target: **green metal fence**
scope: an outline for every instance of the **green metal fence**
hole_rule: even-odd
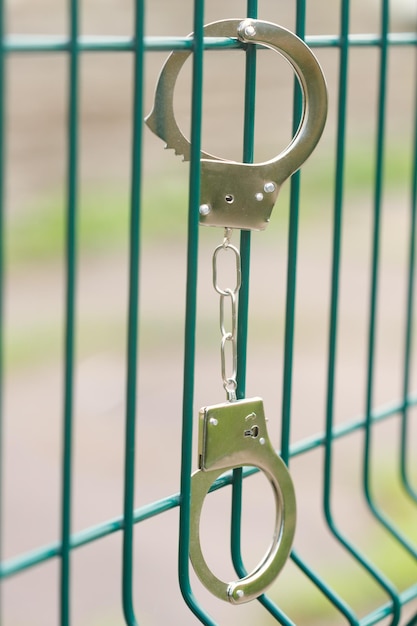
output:
[[[403,254],[401,303],[392,298],[400,311],[401,359],[391,359],[399,389],[389,405],[376,404],[381,294],[384,277],[383,230],[386,184],[398,155],[390,159],[387,127],[392,109],[389,73],[391,59],[397,51],[408,53],[407,87],[417,92],[415,61],[417,33],[391,31],[389,0],[383,0],[373,8],[377,29],[369,35],[356,25],[352,31],[352,2],[343,0],[328,9],[337,17],[338,32],[308,33],[309,18],[320,4],[298,0],[290,3],[294,30],[324,59],[332,76],[328,76],[332,113],[326,147],[316,159],[310,177],[325,188],[318,201],[330,209],[319,221],[328,233],[328,274],[313,277],[322,284],[330,278],[330,287],[322,301],[321,315],[328,327],[326,344],[321,347],[324,376],[321,392],[321,408],[310,406],[322,428],[305,436],[291,435],[301,410],[294,408],[294,375],[297,365],[297,279],[304,238],[300,240],[300,216],[311,201],[309,189],[304,193],[304,172],[292,176],[289,195],[277,203],[288,206],[288,222],[281,221],[271,235],[241,232],[242,284],[239,307],[238,396],[244,398],[249,377],[252,293],[256,291],[256,278],[249,284],[250,271],[265,235],[272,250],[278,229],[287,234],[278,243],[286,255],[286,294],[280,304],[283,322],[282,345],[276,340],[275,357],[283,362],[277,373],[262,374],[262,356],[255,363],[262,379],[267,377],[282,407],[270,416],[271,427],[280,430],[280,455],[295,473],[301,526],[315,516],[328,540],[312,551],[307,532],[292,553],[289,578],[280,597],[281,576],[269,595],[263,596],[250,609],[235,607],[226,613],[201,592],[189,566],[190,500],[190,475],[195,466],[193,440],[197,412],[195,386],[206,384],[197,362],[201,348],[197,284],[201,273],[200,241],[204,252],[216,235],[200,231],[198,223],[202,113],[204,104],[203,69],[212,49],[232,55],[241,47],[234,41],[202,38],[207,11],[203,0],[191,2],[194,37],[186,39],[187,26],[176,36],[146,36],[144,14],[152,8],[145,0],[135,2],[133,33],[129,36],[80,35],[81,1],[68,0],[68,36],[8,33],[6,26],[7,0],[0,0],[0,238],[0,366],[4,365],[8,326],[5,317],[7,287],[15,276],[6,259],[8,224],[6,193],[8,108],[7,86],[12,77],[10,62],[25,55],[53,55],[66,58],[68,82],[67,96],[65,280],[62,442],[60,502],[60,530],[56,542],[9,554],[6,527],[2,544],[1,576],[4,595],[2,625],[26,623],[93,624],[158,624],[150,608],[143,611],[146,592],[136,576],[152,579],[156,603],[169,605],[176,589],[166,590],[162,571],[152,572],[152,562],[134,552],[143,530],[155,523],[154,554],[167,552],[163,537],[173,525],[178,536],[178,579],[183,599],[191,612],[170,615],[172,623],[342,624],[417,624],[416,469],[415,393],[413,389],[413,340],[417,182],[417,99],[411,107],[399,153],[409,155],[400,166],[402,187],[393,189],[403,200],[406,226],[396,233],[396,211],[390,207],[389,233],[398,243],[395,254]],[[75,531],[73,526],[74,480],[74,434],[77,324],[77,284],[83,275],[78,263],[80,164],[80,65],[90,53],[104,57],[113,52],[133,58],[129,220],[127,313],[123,493],[123,509],[114,509],[114,517]],[[186,248],[179,293],[185,293],[184,317],[183,350],[179,356],[183,362],[181,438],[172,437],[178,472],[174,478],[167,452],[156,439],[140,440],[150,420],[160,420],[159,397],[170,391],[161,383],[154,395],[154,414],[142,415],[140,408],[141,351],[139,287],[147,272],[140,267],[148,252],[140,218],[147,173],[144,169],[145,62],[154,54],[173,50],[192,49],[191,136],[188,200],[187,236],[180,239]],[[362,190],[372,208],[364,235],[369,238],[369,263],[360,271],[368,278],[363,291],[358,284],[358,299],[366,304],[361,334],[365,357],[363,414],[338,421],[338,351],[344,287],[343,244],[344,225],[354,202],[346,180],[353,162],[359,159],[358,170],[364,169],[368,154],[370,165]],[[75,554],[119,536],[121,559],[113,568],[121,576],[120,611],[94,622],[72,615]],[[353,54],[373,55],[374,71],[368,78],[376,99],[363,114],[376,126],[350,158],[349,102],[355,82],[349,68]],[[18,581],[54,562],[53,604],[60,613],[47,622],[30,604],[25,618],[15,618],[7,587],[15,583],[21,606],[26,602]],[[232,516],[225,515],[224,524],[231,525],[231,557],[238,576],[246,572],[241,523],[243,483],[249,490],[254,470],[246,468],[220,478],[213,487],[216,495],[231,486]],[[256,81],[257,61],[264,52],[247,48],[244,99],[243,161],[252,162],[256,143],[255,114],[262,96]],[[177,492],[163,491],[163,496],[138,507],[136,497],[151,475],[138,472],[143,443],[159,461],[164,475],[177,481]],[[238,15],[279,21],[280,2],[250,0],[232,8]],[[4,409],[8,388],[7,367],[0,367],[5,432],[2,442],[2,456],[13,455],[8,430],[14,415]],[[359,478],[354,503],[349,504],[351,493],[338,473],[340,458]],[[311,513],[303,503],[310,471],[320,466]],[[341,567],[331,570],[323,565],[329,544],[335,545]],[[362,515],[371,530],[362,543],[350,525]],[[263,287],[273,293],[281,277],[268,265],[260,269],[269,280]],[[293,128],[297,128],[302,106],[298,85],[294,85]],[[170,302],[179,297],[176,291],[161,308],[160,329],[170,320]],[[379,428],[392,426],[381,460]],[[12,522],[30,528],[34,504],[29,504],[23,519]],[[6,471],[2,479],[3,492],[11,491],[16,477]],[[169,244],[157,254],[167,270],[171,261]],[[221,393],[201,397],[206,404],[221,401]],[[339,446],[344,442],[354,450],[347,461]],[[179,430],[181,415],[174,409],[170,418]],[[315,364],[302,369],[305,376],[314,378]],[[187,170],[180,164],[175,176],[185,179]],[[35,418],[32,405],[27,407],[27,423]],[[384,471],[391,463],[394,478],[388,479]],[[49,507],[43,495],[34,506]],[[380,483],[392,484],[380,497]],[[226,14],[223,6],[217,19],[236,16]],[[252,334],[255,342],[262,329],[255,327]],[[374,533],[380,540],[377,548],[371,545]],[[318,251],[308,243],[307,255]],[[372,594],[363,580],[372,581]],[[6,517],[4,498],[0,518]],[[167,286],[154,284],[155,293]],[[95,582],[100,588],[98,564]],[[297,461],[304,463],[298,475]],[[349,328],[347,342],[354,340]],[[323,612],[316,608],[324,600]],[[305,379],[300,388],[309,388]]]

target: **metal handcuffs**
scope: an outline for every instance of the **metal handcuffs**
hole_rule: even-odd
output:
[[[201,151],[201,179],[200,224],[205,225],[244,229],[262,230],[266,228],[282,183],[298,170],[314,149],[321,136],[327,116],[327,90],[325,80],[318,61],[307,45],[293,33],[282,27],[269,22],[252,19],[228,19],[209,24],[204,27],[204,36],[237,38],[244,43],[259,44],[270,48],[286,58],[294,69],[302,89],[304,104],[302,119],[295,135],[290,143],[281,153],[271,160],[257,164],[242,163],[223,159],[205,152]],[[166,142],[166,147],[174,149],[176,154],[184,156],[184,160],[190,160],[190,143],[183,134],[175,120],[173,100],[175,84],[180,70],[192,51],[173,51],[165,63],[158,79],[153,110],[146,118],[146,124],[155,134]]]
[[[295,531],[296,505],[293,483],[285,464],[276,453],[268,437],[262,399],[252,398],[206,407],[200,411],[199,440],[199,469],[191,477],[190,559],[197,575],[205,586],[217,597],[235,604],[247,602],[261,595],[273,582],[289,556]],[[201,151],[201,177],[200,224],[232,228],[262,230],[266,228],[281,186],[304,162],[312,152],[323,132],[327,113],[327,92],[325,80],[318,61],[303,41],[286,29],[268,22],[251,19],[230,19],[212,23],[204,27],[204,36],[236,38],[243,43],[258,44],[271,48],[286,58],[295,70],[303,93],[303,115],[298,129],[289,145],[275,158],[259,164],[248,164],[223,159]],[[257,567],[246,576],[234,582],[225,582],[216,577],[208,566],[202,552],[200,538],[200,520],[204,500],[213,482],[226,471],[247,465],[257,467],[264,473],[272,485],[276,507],[275,529],[269,549]],[[190,144],[176,123],[173,105],[174,89],[179,72],[192,51],[173,51],[168,58],[159,76],[153,110],[145,120],[150,129],[186,160],[190,160]]]

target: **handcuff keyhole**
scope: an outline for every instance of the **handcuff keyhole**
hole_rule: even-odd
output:
[[[259,427],[256,425],[255,425],[250,429],[248,429],[244,431],[244,436],[246,437],[257,438],[259,434]]]
[[[232,204],[234,201],[234,196],[232,194],[228,194],[225,196],[225,200],[228,204]]]

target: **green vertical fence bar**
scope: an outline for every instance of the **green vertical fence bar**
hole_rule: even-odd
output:
[[[291,184],[290,207],[290,219],[288,241],[288,254],[285,337],[282,412],[282,431],[281,435],[283,459],[289,464],[290,452],[291,403],[295,320],[298,231],[301,177],[299,172],[292,177]],[[291,556],[293,561],[299,568],[311,581],[348,620],[350,624],[358,624],[353,612],[341,598],[304,561],[294,549]],[[342,50],[348,50],[347,35],[349,27],[349,0],[344,0],[341,9],[341,30]],[[306,1],[302,0],[297,3],[296,28],[296,34],[305,40],[306,10]],[[302,111],[302,98],[299,86],[296,82],[294,87],[293,120],[293,134],[297,130]],[[341,85],[346,81],[346,76],[341,71],[340,76]],[[341,67],[344,59],[342,52],[341,57]],[[343,91],[340,96],[344,98]]]
[[[410,215],[407,288],[406,305],[406,313],[404,341],[403,404],[401,419],[400,462],[400,474],[402,482],[407,493],[413,500],[417,502],[417,486],[413,485],[409,477],[409,460],[410,440],[409,435],[410,383],[412,360],[413,322],[414,314],[415,280],[417,213],[417,79],[415,83],[414,108],[414,128],[412,152],[413,156],[413,162],[411,174]]]
[[[240,241],[242,272],[242,285],[239,300],[238,357],[238,386],[237,393],[239,398],[245,397],[246,381],[246,368],[248,325],[249,295],[251,231],[242,231]],[[246,54],[244,124],[243,162],[253,162],[254,154],[254,143],[256,95],[256,48],[249,45]],[[231,534],[231,552],[235,570],[240,577],[247,576],[247,571],[243,562],[241,551],[241,523],[242,501],[242,469],[234,469],[233,476]],[[271,600],[268,596],[264,595],[259,598],[259,601],[276,620],[285,626],[294,626],[293,622]],[[257,18],[258,14],[258,0],[248,0],[246,17]]]
[[[248,330],[249,288],[250,276],[250,265],[251,231],[240,231],[240,242],[242,281],[239,297],[238,336],[238,375],[237,380],[238,384],[237,391],[238,398],[244,398],[246,394],[246,365]],[[256,47],[248,44],[246,52],[244,107],[243,148],[242,160],[246,163],[253,163],[254,155],[255,116],[256,100]],[[258,0],[248,0],[246,10],[247,17],[256,19],[258,12]]]
[[[412,556],[417,557],[417,549],[395,526],[381,510],[374,500],[371,481],[373,430],[372,423],[373,397],[375,373],[375,362],[377,323],[378,293],[380,268],[380,248],[382,220],[384,176],[385,136],[387,97],[387,82],[389,47],[388,43],[389,21],[389,0],[385,0],[382,4],[379,84],[377,123],[376,159],[374,200],[374,219],[373,226],[371,282],[369,312],[367,374],[366,399],[365,413],[366,417],[363,470],[363,483],[364,493],[369,507],[373,515],[385,528]]]
[[[246,394],[246,370],[248,327],[250,272],[251,231],[241,231],[240,242],[242,283],[239,295],[238,334],[237,398],[244,398]],[[255,125],[256,93],[256,62],[257,54],[256,47],[248,45],[246,52],[243,145],[242,162],[252,163],[254,159]],[[247,571],[243,562],[241,550],[242,481],[242,468],[234,469],[232,488],[231,545],[231,553],[234,566],[239,577],[247,576]],[[293,622],[265,595],[258,600],[283,626],[292,626]],[[258,16],[258,0],[247,0],[246,16],[255,20]]]
[[[64,402],[62,488],[61,552],[60,611],[61,626],[69,626],[71,622],[70,617],[70,571],[71,525],[72,475],[73,419],[75,340],[76,288],[76,250],[78,171],[78,83],[79,55],[77,45],[79,22],[78,0],[69,0],[70,41],[69,54],[68,155],[67,182],[66,267],[66,304]]]
[[[122,575],[122,605],[127,626],[138,626],[134,608],[133,586],[134,525],[136,430],[137,414],[136,405],[137,383],[137,348],[138,336],[140,248],[142,160],[143,107],[144,81],[144,37],[145,5],[144,0],[135,0],[134,49],[133,102],[133,128],[132,141],[130,206],[129,277],[128,313],[126,401],[125,432],[124,497],[123,520]]]
[[[286,279],[286,293],[283,368],[281,419],[281,455],[284,462],[289,466],[290,456],[290,431],[293,363],[296,305],[296,291],[297,269],[299,214],[301,179],[299,171],[291,177],[290,188],[289,220],[288,233],[288,253]],[[293,136],[297,131],[303,111],[303,103],[301,89],[297,79],[295,77],[293,93]],[[301,39],[305,39],[306,17],[306,0],[298,0],[296,4],[296,33]],[[297,554],[295,554],[295,562],[297,562]],[[294,551],[291,557],[294,561]]]
[[[331,499],[333,450],[332,445],[332,436],[335,386],[339,302],[339,285],[341,258],[343,203],[347,108],[349,47],[348,40],[350,16],[350,2],[345,0],[341,9],[341,40],[339,74],[338,99],[337,137],[336,152],[336,170],[333,227],[333,238],[330,317],[327,377],[327,404],[326,408],[327,420],[323,493],[323,505],[326,518],[329,524],[332,525],[332,515],[330,507]]]
[[[285,463],[289,464],[290,429],[294,342],[296,303],[296,291],[297,269],[299,214],[301,179],[300,170],[292,176],[290,185],[290,210],[288,240],[288,249],[286,297],[284,353],[283,384],[281,436],[281,455]],[[293,107],[293,137],[297,131],[303,111],[303,100],[300,86],[296,78],[294,84]],[[306,5],[306,0],[298,0],[296,7],[296,33],[301,39],[305,39]]]
[[[0,564],[2,560],[3,550],[3,490],[4,486],[3,475],[3,391],[4,387],[3,382],[4,354],[4,302],[5,280],[4,262],[5,254],[4,250],[5,246],[5,146],[5,105],[6,97],[5,74],[5,9],[4,0],[0,0]],[[2,613],[2,599],[3,593],[0,579],[0,624],[3,624]]]
[[[336,358],[336,339],[338,290],[338,270],[340,263],[341,226],[343,194],[344,148],[344,124],[346,117],[349,50],[348,40],[350,17],[350,0],[342,0],[340,11],[340,48],[338,94],[338,128],[339,134],[337,142],[336,171],[335,198],[335,214],[333,252],[333,270],[335,274],[333,282],[336,290],[335,296],[332,301],[332,313],[331,318],[333,325],[330,334],[333,340],[331,345],[330,356],[329,374],[334,378]],[[358,619],[354,612],[339,595],[334,592],[325,582],[309,569],[306,573],[317,586],[332,603],[346,618],[349,624],[355,626],[359,624]],[[294,561],[303,569],[303,565],[297,554],[293,554]],[[334,379],[328,384],[332,395],[334,388]],[[325,467],[325,475],[328,468]],[[331,397],[330,402],[334,402]]]
[[[369,484],[372,435],[373,430],[371,420],[375,357],[375,350],[377,315],[377,303],[379,276],[380,243],[383,193],[384,135],[386,103],[386,90],[388,55],[387,34],[389,26],[389,19],[388,0],[382,0],[381,33],[382,43],[380,49],[379,93],[378,102],[376,156],[373,224],[371,281],[369,313],[367,371],[366,404],[365,412],[366,418],[363,477],[365,494],[372,510],[373,505]]]
[[[208,626],[216,626],[214,622],[197,601],[191,588],[189,565],[190,521],[190,506],[192,455],[192,443],[194,412],[195,339],[196,331],[198,256],[200,188],[200,164],[203,92],[203,52],[204,0],[194,0],[194,20],[191,113],[191,141],[188,226],[186,295],[183,396],[180,495],[179,544],[178,571],[181,591],[186,604],[202,623]]]
[[[241,231],[240,236],[241,270],[242,282],[239,294],[238,325],[237,338],[237,395],[238,399],[244,398],[246,394],[246,360],[247,352],[250,263],[251,235],[250,231]],[[254,156],[254,145],[256,94],[256,47],[249,45],[246,51],[244,106],[243,147],[242,161],[248,163],[252,163]],[[236,468],[233,473],[232,496],[231,529],[230,540],[232,560],[237,574],[242,577],[247,573],[244,566],[241,553],[241,525],[242,503],[242,468]],[[247,17],[256,18],[258,10],[258,0],[248,0],[246,10]]]
[[[347,117],[347,82],[348,60],[348,43],[345,30],[344,45],[342,49],[342,58],[340,72],[338,114],[337,146],[334,212],[333,247],[329,339],[327,386],[325,451],[323,504],[325,517],[330,531],[340,543],[386,592],[392,601],[392,607],[389,611],[392,615],[391,626],[399,624],[401,606],[397,592],[391,583],[343,534],[334,521],[332,508],[333,444],[335,379],[336,373],[336,359],[339,303],[339,290],[341,259],[341,246],[343,203],[344,175]],[[345,2],[344,7],[344,20],[349,20],[348,7]]]

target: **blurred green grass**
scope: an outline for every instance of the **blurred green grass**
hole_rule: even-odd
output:
[[[34,201],[33,205],[10,216],[6,226],[6,261],[10,267],[34,263],[49,263],[65,254],[65,200],[63,191],[48,193]],[[79,199],[78,222],[78,252],[94,255],[127,248],[129,234],[129,190],[103,183],[83,189]],[[185,232],[187,219],[187,178],[185,170],[183,176],[169,174],[162,180],[147,180],[143,191],[142,230],[145,243],[163,243]],[[331,206],[334,191],[335,163],[332,154],[324,154],[303,167],[303,196],[306,209],[303,213],[303,219],[318,219],[323,213],[323,205]],[[371,145],[365,141],[358,141],[346,154],[346,193],[359,197],[372,192],[374,173],[374,162]],[[411,187],[411,153],[404,147],[405,141],[398,141],[386,152],[384,185],[387,191]],[[289,183],[283,187],[278,203],[281,208],[288,205]],[[273,221],[287,219],[287,212],[282,210],[273,212]]]
[[[24,209],[8,216],[5,237],[6,266],[8,270],[26,275],[29,270],[47,271],[51,268],[62,268],[65,260],[65,198],[62,191],[48,193]],[[129,194],[127,189],[103,184],[82,189],[79,199],[77,234],[77,250],[82,259],[98,258],[111,254],[127,254],[129,239]],[[145,177],[143,193],[142,220],[141,228],[144,246],[160,247],[177,239],[180,246],[185,246],[188,204],[187,173],[188,164],[181,164],[182,176],[171,172],[162,182]],[[6,334],[5,345],[7,366],[13,369],[47,363],[60,358],[62,347],[62,319],[36,319],[28,316],[24,325],[11,323]],[[329,220],[334,191],[335,162],[331,155],[326,153],[318,159],[311,160],[303,168],[302,183],[302,217],[304,227]],[[356,142],[346,155],[346,192],[353,201],[349,206],[363,206],[362,198],[372,193],[373,162],[370,156],[371,146]],[[118,319],[105,317],[100,321],[82,316],[78,325],[80,353],[98,349],[109,336],[114,338],[114,349],[122,345],[125,338],[125,320],[122,314]],[[404,149],[404,142],[398,142],[387,151],[385,186],[391,193],[409,187],[411,182],[411,154]],[[283,187],[272,219],[274,224],[262,234],[264,245],[274,245],[277,232],[285,234],[288,214],[289,183]],[[168,346],[181,330],[181,320],[171,319],[164,322],[164,346]],[[145,344],[150,337],[155,348],[155,337],[160,335],[160,325],[146,319],[141,321],[146,331],[142,337]]]

